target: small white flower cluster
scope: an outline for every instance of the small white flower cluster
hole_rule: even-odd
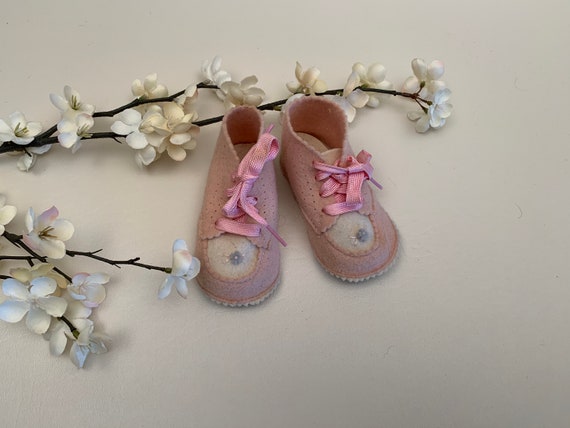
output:
[[[216,91],[217,96],[224,102],[225,108],[229,110],[233,107],[243,105],[259,106],[265,98],[265,93],[262,89],[255,86],[259,81],[255,75],[248,76],[239,82],[233,81],[230,74],[221,68],[222,60],[219,56],[215,56],[212,61],[204,61],[202,68],[202,74],[206,83],[215,85],[220,89]]]
[[[355,63],[352,68],[352,72],[349,76],[343,91],[342,96],[332,96],[333,100],[337,102],[344,110],[349,123],[353,121],[355,117],[357,109],[362,108],[366,106],[375,108],[380,105],[382,95],[364,91],[360,88],[367,88],[393,90],[395,85],[385,79],[386,75],[386,69],[382,64],[374,63],[367,67],[361,63]]]
[[[93,114],[95,109],[93,105],[82,103],[79,93],[69,86],[64,86],[64,97],[56,94],[50,94],[51,103],[61,112],[61,117],[56,126],[58,132],[57,139],[61,146],[70,149],[74,153],[81,147],[81,139],[90,136],[89,130],[94,126]],[[0,119],[0,147],[3,143],[10,142],[23,146],[29,146],[42,131],[42,125],[38,122],[28,122],[23,113],[16,111],[10,115],[6,121]],[[50,143],[39,147],[34,146],[26,147],[24,155],[20,157],[17,166],[21,171],[29,171],[35,163],[37,155],[44,154],[51,148]]]
[[[173,160],[180,161],[186,159],[186,151],[194,149],[196,145],[195,139],[199,132],[199,127],[192,123],[199,118],[193,104],[199,94],[196,85],[191,85],[185,91],[183,95],[171,101],[155,103],[146,103],[134,108],[127,109],[114,116],[116,120],[111,126],[111,130],[116,134],[126,137],[127,145],[136,151],[135,158],[139,166],[147,166],[161,157],[166,152]],[[156,74],[149,74],[143,81],[135,80],[132,85],[132,94],[139,99],[151,99],[168,97],[167,87],[159,83]]]
[[[416,123],[415,130],[420,133],[424,133],[431,128],[437,129],[445,125],[446,120],[451,114],[452,106],[448,101],[451,95],[451,91],[447,88],[445,83],[441,78],[444,73],[444,66],[442,62],[438,60],[434,60],[428,64],[422,59],[416,57],[411,64],[414,75],[409,77],[405,82],[402,89],[405,92],[414,93],[418,93],[421,98],[428,102],[428,106],[419,111],[415,110],[408,113],[408,118]]]
[[[64,88],[64,97],[54,94],[50,94],[50,99],[52,103],[61,113],[61,119],[56,126],[59,133],[57,138],[62,147],[71,149],[74,154],[81,146],[81,139],[89,136],[89,131],[94,125],[94,121],[92,116],[95,110],[93,105],[81,102],[81,98],[78,92],[66,84]]]
[[[19,236],[7,232],[5,227],[16,217],[17,209],[13,206],[7,205],[5,196],[0,193],[0,234],[27,252],[29,256],[15,257],[29,262],[31,268],[11,268],[9,276],[3,276],[0,298],[0,320],[10,323],[17,323],[25,319],[26,326],[34,333],[43,335],[48,340],[51,354],[59,357],[69,346],[69,356],[77,367],[82,368],[89,354],[105,353],[110,340],[106,335],[96,332],[94,322],[89,318],[93,312],[106,298],[105,284],[109,282],[109,276],[104,273],[77,273],[71,278],[45,259],[61,259],[66,255],[92,255],[96,253],[80,253],[67,251],[64,243],[72,237],[75,229],[70,221],[59,218],[57,207],[52,207],[36,217],[31,207],[25,216],[26,234]],[[158,292],[159,299],[165,299],[175,287],[180,296],[186,298],[188,294],[188,282],[200,272],[200,261],[191,255],[184,240],[176,239],[172,248],[172,268],[137,264],[138,258],[122,262],[97,257],[98,260],[113,264],[131,264],[163,271],[168,274]],[[14,258],[0,255],[0,260]]]
[[[450,116],[452,107],[448,102],[451,92],[440,79],[444,72],[443,63],[439,61],[434,61],[428,65],[421,59],[413,59],[412,64],[414,76],[409,77],[404,84],[401,92],[395,91],[392,83],[386,80],[386,69],[382,64],[374,63],[367,67],[361,63],[355,63],[342,91],[338,90],[327,91],[327,86],[325,82],[319,79],[320,70],[314,66],[304,70],[299,62],[296,63],[295,74],[296,80],[285,84],[292,95],[288,99],[284,106],[285,110],[293,100],[306,95],[323,95],[328,97],[338,104],[344,111],[349,123],[354,120],[357,110],[366,106],[375,108],[381,105],[381,100],[391,95],[411,95],[423,110],[410,112],[407,117],[416,122],[416,131],[424,132],[430,128],[441,128],[445,123],[446,119]]]
[[[325,95],[335,102],[342,108],[346,115],[349,123],[353,121],[356,115],[357,109],[367,106],[375,108],[379,106],[382,95],[363,91],[364,88],[369,88],[389,90],[393,90],[393,84],[386,80],[386,70],[384,66],[378,63],[374,63],[367,67],[361,63],[355,63],[344,87],[341,95]],[[319,78],[321,71],[314,66],[304,70],[298,61],[295,70],[296,81],[291,81],[286,84],[288,90],[294,94],[287,101],[285,108],[295,99],[304,95],[316,95],[325,93],[327,90],[327,86],[325,82]]]
[[[27,146],[33,141],[35,137],[41,133],[42,129],[41,123],[37,122],[28,122],[23,113],[17,111],[9,115],[7,122],[0,118],[0,146],[7,142],[12,142],[21,146]],[[40,147],[28,148],[27,153],[20,157],[17,165],[20,170],[27,171],[35,164],[36,155],[45,153],[52,147],[48,145]]]
[[[18,268],[10,270],[10,278],[4,279],[2,285],[2,293],[6,299],[0,305],[0,319],[9,323],[16,323],[25,318],[26,326],[34,333],[44,335],[50,342],[50,352],[57,357],[64,352],[69,340],[71,344],[69,354],[72,361],[77,367],[82,368],[89,353],[98,354],[106,352],[109,340],[107,336],[94,332],[94,322],[88,318],[105,298],[105,285],[109,280],[108,275],[80,273],[74,276],[71,283],[54,271],[54,266],[46,263],[39,263],[30,268]]]
[[[192,256],[188,249],[186,242],[180,238],[174,241],[172,252],[172,267],[169,274],[159,289],[158,295],[159,299],[163,299],[170,294],[174,286],[181,297],[186,298],[188,294],[187,282],[197,276],[200,270],[200,262],[197,258]]]

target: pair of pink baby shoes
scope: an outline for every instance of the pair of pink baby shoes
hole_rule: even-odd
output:
[[[347,124],[344,112],[333,102],[321,97],[309,96],[296,100],[286,109],[283,119],[281,166],[303,215],[310,243],[317,259],[326,270],[340,279],[356,282],[381,274],[395,261],[398,247],[398,237],[395,227],[387,214],[376,201],[367,181],[381,187],[373,178],[369,152],[362,151],[355,157],[347,140]],[[279,153],[279,141],[264,128],[261,114],[256,108],[243,106],[229,111],[224,118],[210,168],[198,230],[196,255],[203,263],[197,279],[201,287],[213,301],[231,306],[246,306],[261,302],[273,292],[280,280],[280,247],[284,242],[277,232],[278,205],[273,161]]]

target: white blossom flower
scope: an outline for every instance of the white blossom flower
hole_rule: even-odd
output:
[[[45,211],[36,218],[33,210],[31,207],[26,216],[25,220],[27,232],[23,237],[24,243],[34,250],[50,258],[59,259],[64,257],[66,252],[64,242],[71,238],[74,232],[74,227],[68,220],[62,219],[57,219],[59,213],[56,207],[52,206],[51,208]]]
[[[64,88],[64,97],[53,93],[49,96],[53,105],[61,111],[62,119],[74,121],[77,115],[82,114],[86,114],[90,116],[94,113],[95,107],[90,104],[82,103],[79,93],[73,89],[68,84]]]
[[[80,273],[73,276],[71,284],[67,288],[68,293],[73,299],[81,302],[85,306],[89,308],[96,308],[103,302],[106,296],[106,291],[104,286],[110,279],[108,275],[103,273],[87,274],[89,273]]]
[[[51,278],[45,277],[40,277],[32,280],[29,287],[16,279],[10,278],[3,281],[2,288],[3,293],[9,299],[0,304],[0,319],[10,323],[20,322],[27,313],[26,320],[26,324],[29,329],[38,334],[44,334],[48,329],[51,322],[51,317],[61,317],[67,308],[67,301],[63,298],[51,295],[56,291],[57,287],[56,281]]]
[[[10,205],[6,205],[6,198],[4,194],[0,194],[0,236],[4,234],[5,230],[5,226],[12,221],[15,216],[17,212],[16,207]]]
[[[43,146],[37,147],[27,147],[26,152],[18,159],[17,166],[20,171],[27,172],[34,166],[38,155],[44,154],[51,149],[52,145],[48,144]]]
[[[44,335],[45,339],[49,340],[50,353],[55,356],[61,355],[64,351],[67,345],[68,339],[75,340],[75,338],[69,326],[64,321],[56,321]],[[90,308],[85,307],[80,301],[69,301],[66,309],[63,315],[73,326],[78,331],[82,330],[94,323],[88,319],[92,312]]]
[[[111,340],[109,336],[99,333],[94,333],[94,326],[92,323],[86,325],[86,327],[79,331],[79,334],[70,349],[70,357],[73,363],[79,368],[83,368],[86,359],[89,354],[102,354],[107,352]]]
[[[59,132],[58,139],[60,145],[66,148],[71,148],[73,154],[80,148],[82,138],[90,137],[92,135],[88,132],[94,125],[94,119],[88,114],[83,113],[77,115],[74,120],[63,119],[58,123],[57,128]]]
[[[453,106],[448,101],[452,92],[449,89],[445,88],[437,91],[433,96],[433,100],[427,109],[427,111],[412,111],[408,113],[408,118],[413,121],[417,121],[415,128],[417,132],[422,133],[426,132],[430,127],[435,129],[440,128],[445,125],[446,119],[450,116]]]
[[[9,115],[7,123],[0,118],[0,146],[5,142],[12,142],[19,145],[27,145],[31,143],[37,135],[41,132],[42,128],[41,124],[38,122],[28,122],[25,117],[21,112],[17,111]]]
[[[424,97],[429,99],[439,90],[445,88],[445,82],[439,79],[444,75],[444,66],[442,62],[438,60],[434,60],[428,66],[423,59],[415,58],[411,63],[414,76],[410,76],[404,83],[402,91],[406,92],[415,93],[424,85],[420,93]]]
[[[433,103],[429,106],[428,111],[430,118],[430,126],[437,129],[445,125],[446,120],[451,114],[453,106],[448,101],[451,95],[451,91],[446,88],[436,91],[433,97]]]
[[[219,87],[226,82],[231,81],[231,75],[226,71],[221,69],[222,59],[221,57],[215,56],[212,61],[205,60],[202,65],[201,71],[204,78],[207,83],[211,83],[216,85]]]
[[[150,165],[153,161],[157,159],[157,153],[154,147],[149,145],[143,149],[137,150],[135,156],[135,160],[138,166],[142,167]]]
[[[229,109],[235,106],[244,105],[249,105],[257,107],[263,100],[265,96],[265,92],[261,89],[254,86],[258,81],[256,76],[252,75],[243,79],[240,83],[229,81],[225,82],[221,86],[222,91],[226,94],[224,102],[226,109]]]
[[[149,144],[155,148],[157,156],[159,156],[166,151],[173,160],[180,161],[185,159],[187,150],[193,150],[196,146],[196,140],[193,138],[199,134],[199,127],[191,123],[194,119],[193,114],[186,114],[180,105],[173,103],[166,103],[161,106],[155,105],[151,106],[143,118],[140,129],[145,134]]]
[[[361,86],[365,88],[392,90],[394,89],[394,85],[390,82],[386,80],[386,69],[382,64],[374,63],[367,67],[360,63],[355,63],[352,68],[353,72],[357,74],[359,82],[357,86]],[[368,99],[366,105],[373,108],[378,107],[382,98],[388,96],[371,92],[366,92]]]
[[[342,96],[330,96],[329,98],[339,105],[345,113],[348,121],[350,123],[354,120],[356,113],[356,109],[364,107],[368,102],[370,98],[367,93],[356,88],[360,86],[361,84],[360,78],[358,72],[353,71],[349,77],[343,91]]]
[[[111,125],[111,130],[117,134],[126,136],[126,141],[129,146],[134,149],[144,149],[149,144],[143,132],[141,132],[140,128],[143,118],[140,112],[134,109],[127,109],[114,116],[117,120]]]
[[[289,91],[293,93],[301,92],[305,94],[309,94],[314,95],[314,94],[326,91],[327,87],[326,83],[318,78],[320,74],[320,70],[315,67],[311,67],[303,71],[301,64],[297,61],[295,70],[295,74],[297,81],[288,82],[286,85]]]
[[[187,281],[192,279],[200,272],[200,261],[196,258],[192,256],[188,249],[186,242],[181,239],[174,240],[172,257],[173,259],[171,272],[167,277],[160,288],[158,294],[159,299],[163,299],[170,294],[174,285],[179,295],[185,298],[187,297],[188,293]]]
[[[421,133],[425,133],[430,127],[429,123],[430,119],[428,113],[421,110],[416,110],[408,112],[407,116],[409,120],[416,122],[415,127],[416,132]]]
[[[165,97],[168,96],[168,92],[167,87],[163,85],[158,83],[157,73],[152,73],[145,77],[144,81],[137,79],[132,83],[131,89],[134,96],[138,98],[144,98],[148,99]]]

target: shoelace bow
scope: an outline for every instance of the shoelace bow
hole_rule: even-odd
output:
[[[339,159],[332,165],[317,161],[313,161],[313,166],[318,171],[315,177],[317,181],[323,181],[319,193],[321,197],[326,197],[334,195],[336,203],[327,205],[323,210],[326,214],[333,216],[342,214],[360,209],[363,205],[362,196],[362,186],[365,180],[369,180],[380,189],[383,187],[372,177],[373,168],[370,162],[372,155],[362,149],[356,157],[350,156],[343,163],[345,167],[340,167],[341,161]]]
[[[248,152],[241,161],[233,178],[235,184],[227,190],[228,200],[223,208],[225,216],[218,219],[215,224],[217,229],[223,231],[243,236],[256,237],[260,235],[262,226],[266,228],[282,245],[286,247],[286,243],[259,213],[256,207],[257,198],[249,195],[265,164],[275,158],[279,151],[279,144],[277,139],[269,133],[274,126],[270,126],[260,137],[257,142]],[[257,223],[246,223],[247,216],[251,217]]]

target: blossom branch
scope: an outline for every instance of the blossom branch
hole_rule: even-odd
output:
[[[185,93],[184,89],[169,96],[156,98],[137,98],[129,103],[115,109],[107,111],[101,112],[95,112],[92,117],[112,117],[130,108],[134,108],[145,104],[165,102],[170,102],[174,100]],[[197,89],[219,89],[218,86],[202,82],[196,85]]]
[[[49,145],[57,144],[59,141],[57,137],[52,135],[58,130],[57,123],[47,130],[37,135],[30,144],[22,145],[10,141],[0,145],[0,154],[14,152],[24,152],[30,155],[27,149],[41,147]],[[169,102],[173,101],[184,94],[186,90],[181,90],[171,95],[157,98],[136,98],[130,102],[114,109],[106,111],[94,112],[90,117],[112,117],[128,109],[134,108],[142,105]],[[102,132],[98,133],[91,133],[81,137],[81,141],[93,139],[111,139],[120,142],[117,138],[125,136],[110,132]],[[196,85],[196,89],[220,89],[217,85],[201,82]],[[210,123],[215,123],[220,120],[216,120]]]
[[[33,142],[25,146],[20,145],[10,142],[6,143],[0,147],[0,154],[11,152],[26,152],[28,148],[57,144],[59,139],[52,135],[57,129],[57,125],[54,126],[36,137]],[[112,117],[121,112],[141,105],[153,103],[169,102],[184,94],[184,91],[180,91],[170,96],[157,98],[138,98],[124,105],[112,110],[93,113],[93,117]],[[412,93],[393,90],[372,88],[362,86],[355,88],[366,92],[370,92],[402,97],[409,98],[415,101],[424,109],[422,102],[429,106],[432,102],[420,97],[419,91]],[[81,138],[82,141],[96,139],[112,139],[120,143],[122,143],[117,139],[125,136],[112,132],[99,132],[89,134]],[[287,102],[288,98],[284,98],[276,101],[260,105],[257,108],[262,111],[280,110],[278,109]],[[200,127],[222,122],[224,115],[217,116],[193,122],[193,125]],[[333,89],[316,93],[315,96],[336,95],[340,95],[344,89]],[[200,83],[196,87],[206,89],[219,89],[218,86],[204,83]]]
[[[66,254],[70,257],[82,256],[96,260],[116,267],[121,269],[121,265],[127,265],[139,267],[149,270],[155,270],[163,272],[170,273],[170,268],[140,263],[140,257],[137,257],[126,260],[114,260],[103,257],[97,254],[103,250],[101,249],[94,251],[86,252],[70,250],[66,250]]]
[[[149,270],[154,270],[169,273],[171,272],[171,268],[146,264],[140,262],[140,256],[125,260],[115,260],[100,256],[97,254],[103,250],[101,249],[94,251],[82,251],[66,250],[66,255],[70,257],[75,257],[80,256],[90,258],[119,268],[123,265],[128,265],[143,268]],[[22,239],[22,235],[17,235],[6,231],[3,235],[9,242],[29,253],[29,256],[8,256],[0,255],[0,260],[24,260],[30,262],[37,260],[44,263],[47,263],[47,258],[38,254],[26,245]],[[71,282],[71,277],[57,268],[53,269],[67,280]]]

